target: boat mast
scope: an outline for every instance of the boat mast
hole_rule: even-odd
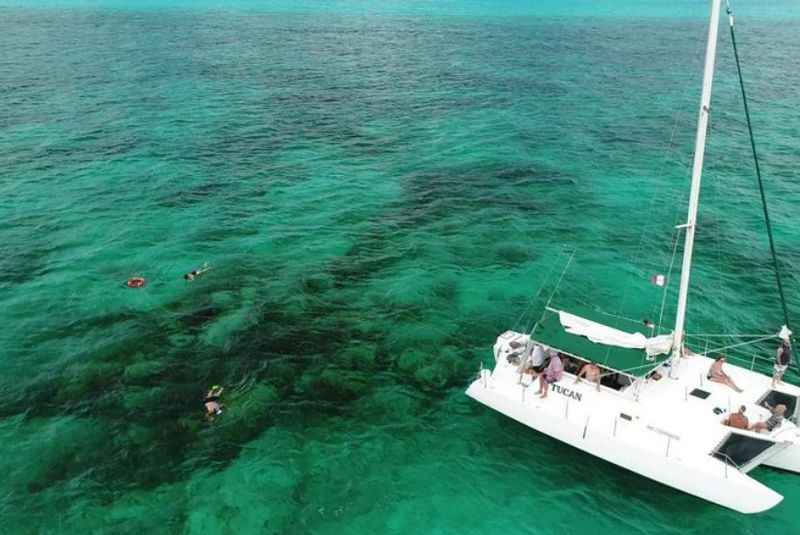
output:
[[[701,102],[697,128],[687,222],[682,227],[686,229],[685,242],[675,327],[673,337],[673,358],[679,357],[682,353],[683,347],[685,319],[697,214],[699,201],[700,186],[710,108],[711,94],[714,70],[721,0],[711,0],[711,8]]]

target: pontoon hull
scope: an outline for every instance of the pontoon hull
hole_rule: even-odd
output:
[[[797,473],[800,473],[800,444],[793,444],[763,461],[763,465]]]
[[[495,389],[487,385],[488,371],[483,371],[487,376],[472,383],[466,393],[475,400],[533,429],[628,470],[687,493],[742,513],[758,513],[769,509],[781,502],[782,496],[734,468],[726,468],[724,464],[706,455],[701,459],[684,459],[665,453],[655,458],[652,451],[642,449],[603,433],[596,433],[587,429],[583,422],[557,416],[553,412],[517,402],[504,395],[502,389]]]

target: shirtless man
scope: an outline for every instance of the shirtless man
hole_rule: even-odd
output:
[[[727,385],[737,392],[742,392],[743,390],[736,385],[730,376],[725,373],[722,368],[726,360],[725,356],[719,356],[711,366],[707,375],[707,379],[711,381]]]
[[[576,384],[580,382],[581,378],[585,378],[587,381],[596,383],[598,392],[600,389],[601,372],[599,367],[595,364],[590,362],[584,365],[576,377]]]
[[[724,425],[736,428],[748,430],[749,426],[749,420],[744,414],[746,410],[746,406],[742,405],[737,413],[732,414],[724,421]]]

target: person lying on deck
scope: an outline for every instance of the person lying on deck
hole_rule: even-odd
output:
[[[711,366],[707,375],[707,379],[711,381],[727,385],[737,392],[742,392],[743,390],[736,385],[730,376],[725,373],[722,368],[726,361],[726,356],[719,356]]]
[[[538,394],[544,399],[547,395],[549,389],[549,385],[558,381],[562,378],[563,370],[562,360],[557,352],[553,351],[548,365],[543,372],[539,375],[540,387]]]
[[[771,432],[782,424],[787,407],[783,404],[779,404],[773,408],[770,407],[772,414],[766,421],[754,423],[750,428],[751,431],[760,432]]]
[[[732,414],[724,421],[724,425],[745,430],[749,429],[749,420],[744,414],[746,410],[746,406],[742,405],[737,413]]]
[[[577,374],[575,383],[580,382],[581,378],[585,378],[587,381],[596,383],[597,388],[598,392],[600,390],[601,370],[596,364],[592,363],[588,363],[583,366],[578,374]]]

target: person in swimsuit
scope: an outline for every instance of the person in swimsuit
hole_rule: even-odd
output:
[[[723,365],[725,364],[726,358],[725,356],[719,356],[711,366],[707,375],[707,379],[711,381],[727,385],[737,392],[742,392],[743,390],[736,385],[730,376],[727,375],[722,369]]]
[[[139,276],[135,276],[128,279],[125,284],[129,288],[141,288],[145,286],[146,282],[145,278]]]
[[[724,421],[724,425],[745,430],[749,429],[749,420],[744,414],[746,410],[746,406],[742,405],[737,413],[732,414]]]
[[[540,384],[540,388],[538,393],[543,399],[546,398],[549,389],[549,385],[558,381],[561,379],[563,372],[563,367],[561,359],[558,353],[554,351],[546,368],[539,376]]]
[[[184,274],[184,280],[191,281],[200,276],[211,269],[206,261],[199,269],[192,270],[191,272]]]
[[[788,339],[784,339],[779,347],[777,351],[774,367],[774,373],[772,379],[772,386],[773,388],[782,382],[782,378],[791,361],[791,347]]]
[[[575,383],[580,382],[581,378],[585,378],[587,381],[596,383],[597,390],[600,391],[601,369],[595,364],[590,362],[585,364],[577,375]]]
[[[751,431],[760,432],[771,432],[775,429],[781,426],[787,407],[783,404],[779,404],[773,408],[768,406],[773,414],[765,421],[754,423],[750,428]]]
[[[217,385],[213,385],[205,397],[204,403],[206,411],[206,415],[209,420],[213,420],[218,415],[222,413],[224,406],[221,404],[220,397],[224,389]]]

